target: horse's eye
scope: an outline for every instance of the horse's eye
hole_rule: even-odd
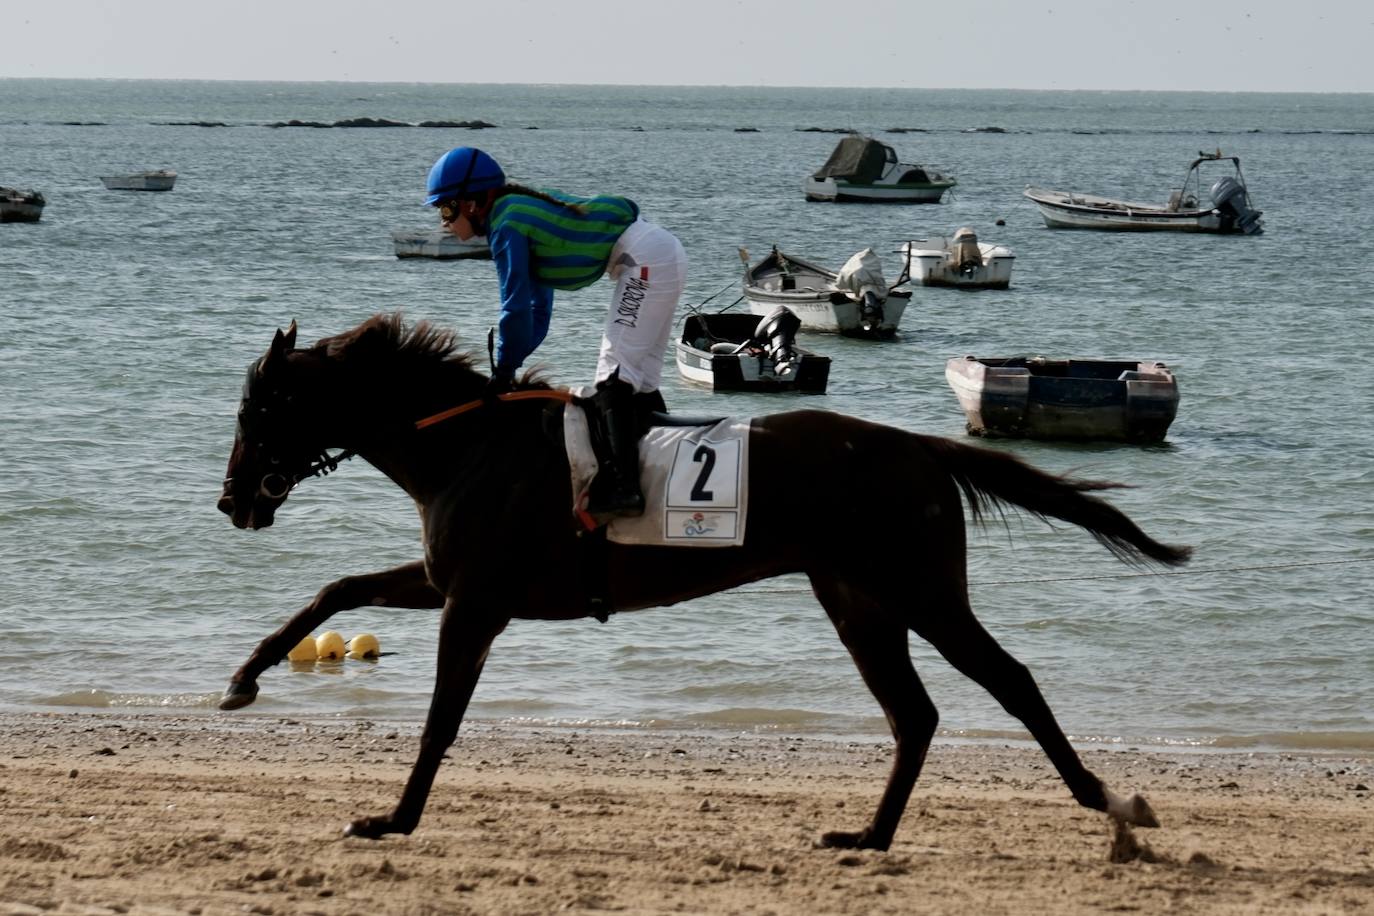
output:
[[[275,455],[271,455],[268,460],[270,465],[276,465],[280,464],[280,459]]]

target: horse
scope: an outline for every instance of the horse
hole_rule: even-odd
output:
[[[937,728],[938,714],[908,656],[908,632],[930,642],[951,665],[991,693],[1035,738],[1078,803],[1128,825],[1159,826],[1155,814],[1141,795],[1118,796],[1085,767],[1061,729],[1029,670],[1003,649],[976,619],[968,601],[964,502],[975,525],[1010,508],[1080,526],[1124,562],[1170,566],[1186,563],[1192,548],[1158,543],[1095,492],[1126,485],[1051,475],[1007,453],[899,429],[834,412],[806,409],[751,418],[748,457],[751,511],[741,547],[625,546],[589,537],[573,522],[572,487],[560,421],[571,395],[551,388],[539,372],[526,373],[508,394],[484,397],[487,379],[453,331],[393,314],[377,314],[352,329],[298,350],[294,321],[248,369],[219,507],[239,529],[265,529],[296,485],[356,453],[412,496],[421,518],[424,560],[331,582],[256,649],[232,676],[219,708],[237,710],[256,699],[259,677],[333,614],[363,605],[441,610],[435,684],[415,763],[393,811],[352,819],[344,834],[371,839],[416,830],[440,762],[454,741],[493,642],[512,619],[568,620],[670,605],[774,576],[801,572],[886,716],[895,743],[893,763],[875,814],[865,827],[823,833],[819,845],[837,848],[889,849]],[[873,563],[861,533],[887,533],[901,566]],[[800,492],[827,526],[797,525],[788,510]],[[883,487],[818,482],[883,480]]]

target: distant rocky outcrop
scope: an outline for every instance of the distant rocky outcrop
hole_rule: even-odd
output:
[[[482,120],[460,121],[439,120],[435,121],[423,121],[418,124],[382,118],[361,117],[334,121],[330,123],[293,119],[289,121],[272,123],[266,126],[275,128],[288,127],[317,128],[408,128],[412,127],[480,129],[497,127],[497,125]]]
[[[846,128],[822,128],[814,127],[796,128],[794,129],[799,132],[811,132],[841,134],[848,134],[855,133],[854,130]]]
[[[927,132],[925,128],[903,127],[891,127],[884,130],[886,133],[901,134],[916,132]]]
[[[498,125],[481,120],[461,121],[437,120],[421,121],[418,126],[424,128],[447,128],[478,129],[494,128]]]
[[[228,126],[225,122],[211,121],[174,121],[172,122],[153,122],[155,126],[181,126],[204,127],[224,127]]]
[[[343,119],[330,123],[315,121],[306,121],[295,119],[283,122],[276,122],[266,125],[273,128],[406,128],[415,126],[407,122],[362,117],[364,118]]]
[[[384,119],[364,118],[347,119],[336,121],[333,126],[343,128],[378,128],[413,127],[411,123]]]
[[[755,127],[738,127],[734,129],[734,132],[739,133],[748,133],[759,132],[759,129]]]

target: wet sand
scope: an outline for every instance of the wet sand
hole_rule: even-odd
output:
[[[889,744],[762,736],[468,726],[441,770],[424,819],[415,834],[376,842],[343,838],[341,829],[353,815],[387,812],[398,797],[416,749],[416,725],[235,715],[178,715],[0,714],[0,914],[213,914],[882,913],[1369,913],[1374,911],[1374,762],[1370,756],[1084,750],[1084,759],[1116,792],[1144,792],[1164,826],[1133,832],[1138,849],[1117,843],[1106,816],[1077,807],[1038,749],[942,742],[934,747],[890,852],[819,849],[814,841],[826,829],[856,829],[867,822],[882,790],[891,756]]]

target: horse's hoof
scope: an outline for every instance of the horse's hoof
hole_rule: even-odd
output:
[[[1106,813],[1119,822],[1145,828],[1153,828],[1161,826],[1148,802],[1141,796],[1137,794],[1125,799],[1108,791],[1106,795],[1107,799]]]
[[[886,850],[890,844],[877,842],[868,830],[858,832],[842,831],[831,831],[822,835],[819,845],[824,848]]]
[[[231,682],[225,691],[219,705],[220,710],[234,710],[242,708],[254,702],[258,693],[257,683]]]
[[[1158,828],[1160,823],[1148,802],[1141,796],[1137,794],[1132,797],[1131,802],[1132,813],[1131,824],[1145,828]]]
[[[355,820],[348,824],[343,831],[345,837],[354,837],[366,839],[377,840],[390,832],[385,818],[364,817]]]

